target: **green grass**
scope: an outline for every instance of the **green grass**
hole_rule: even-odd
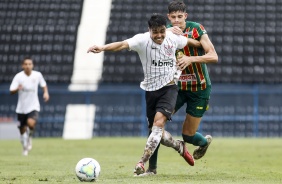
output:
[[[28,157],[21,156],[21,146],[19,140],[0,140],[0,184],[13,183],[25,183],[29,184],[34,183],[69,183],[81,183],[76,177],[74,171],[75,165],[81,158],[88,157],[92,157],[99,161],[102,170],[97,183],[113,184],[118,183],[128,183],[133,184],[146,183],[169,183],[174,184],[179,183],[204,184],[209,183],[215,184],[220,183],[271,184],[282,183],[282,139],[272,139],[214,138],[214,139],[205,157],[195,163],[195,167],[190,167],[178,153],[172,149],[161,146],[159,153],[158,170],[158,175],[144,178],[137,177],[133,177],[133,168],[142,155],[145,144],[146,138],[94,138],[91,140],[73,140],[51,139],[34,139],[33,144],[33,148]],[[189,144],[188,149],[192,151],[195,148]]]

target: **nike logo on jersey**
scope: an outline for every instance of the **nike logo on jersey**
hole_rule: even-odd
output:
[[[169,110],[165,109],[164,109],[166,112],[171,113]]]
[[[192,35],[192,31],[188,32],[186,32],[183,34]]]

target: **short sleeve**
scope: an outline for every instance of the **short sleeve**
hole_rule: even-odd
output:
[[[129,47],[129,50],[139,51],[141,47],[141,45],[144,40],[144,34],[138,34],[134,36],[133,37],[126,40],[124,40],[128,43]]]
[[[39,81],[40,87],[45,87],[47,84],[44,78],[43,79],[43,75],[39,72]]]
[[[191,38],[199,40],[200,38],[203,34],[207,34],[207,32],[204,27],[204,26],[198,23],[195,23],[194,27],[195,25],[194,29],[193,27]]]
[[[199,24],[198,31],[200,35],[207,34],[207,32],[203,25]]]
[[[177,38],[177,45],[178,43],[177,47],[178,49],[182,49],[183,48],[187,45],[188,41],[187,37],[185,37],[181,35],[175,35]]]
[[[17,74],[13,79],[11,84],[10,87],[10,91],[16,90],[18,88],[19,84],[19,78]]]

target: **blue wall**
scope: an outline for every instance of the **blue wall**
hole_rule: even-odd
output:
[[[37,127],[36,136],[51,137],[57,137],[62,135],[66,109],[67,104],[96,104],[96,113],[94,128],[93,132],[94,136],[147,136],[147,126],[144,93],[137,85],[105,85],[100,87],[98,91],[94,92],[71,92],[64,88],[59,88],[55,86],[49,86],[51,100],[47,103],[40,102],[42,109]],[[203,117],[199,131],[205,134],[212,134],[213,136],[250,137],[282,137],[282,86],[274,85],[230,85],[214,84],[210,101],[210,108]],[[14,111],[16,106],[17,95],[11,96],[8,92],[8,87],[1,86],[0,95],[0,117],[2,120],[7,117],[16,121],[16,116]],[[174,135],[181,135],[182,122],[185,116],[185,108],[181,108],[173,117],[173,121],[167,123],[166,129]]]

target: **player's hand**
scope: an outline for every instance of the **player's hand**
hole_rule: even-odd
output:
[[[104,50],[103,49],[101,46],[93,45],[95,46],[90,47],[87,51],[88,54],[90,52],[95,53],[99,53]]]
[[[182,35],[183,33],[181,29],[177,26],[173,26],[175,27],[168,28],[167,30],[172,32],[173,33],[177,35]]]
[[[192,61],[191,57],[190,57],[183,55],[183,56],[177,59],[177,66],[179,70],[183,70],[192,63]]]
[[[47,102],[49,99],[49,95],[46,91],[44,94],[43,92],[43,96],[44,102]]]
[[[23,86],[20,84],[18,87],[18,91],[23,90]]]

